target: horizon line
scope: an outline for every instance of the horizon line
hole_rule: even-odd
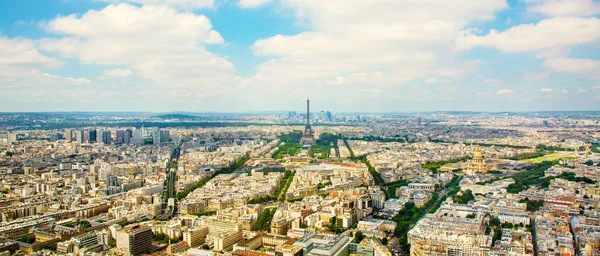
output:
[[[0,114],[24,114],[33,113],[31,114],[40,113],[145,113],[166,114],[189,113],[194,113],[201,114],[205,113],[216,114],[235,114],[258,113],[283,113],[295,111],[300,111],[298,110],[269,110],[247,111],[167,111],[163,112],[159,111],[145,111],[137,110],[131,111],[123,110],[105,111],[101,110],[97,111],[93,110],[94,111],[0,111]],[[452,112],[475,113],[536,113],[559,112],[600,112],[600,109],[596,110],[528,110],[506,111],[487,111],[465,110],[442,110],[420,111],[343,111],[339,112],[327,110],[311,111],[312,112],[331,112],[340,114],[349,113],[380,114],[424,113],[439,113]]]

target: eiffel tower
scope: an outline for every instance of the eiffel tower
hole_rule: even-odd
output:
[[[304,132],[302,137],[300,141],[300,144],[306,145],[310,145],[314,144],[315,140],[313,132],[310,123],[310,113],[309,106],[310,102],[308,98],[307,99],[307,106],[306,123]]]

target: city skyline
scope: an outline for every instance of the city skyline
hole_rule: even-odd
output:
[[[34,9],[28,1],[3,1],[0,5],[0,88],[3,97],[0,112],[108,111],[164,112],[251,112],[301,110],[301,102],[308,97],[315,102],[315,109],[342,112],[392,113],[446,111],[504,112],[599,110],[597,102],[600,97],[600,64],[598,46],[600,38],[600,3],[592,0],[515,0],[455,1],[442,4],[435,1],[328,1],[258,0],[204,1],[120,0],[91,0],[87,1],[38,1]]]
[[[471,112],[445,112],[410,114],[346,114],[315,110],[308,98],[299,102],[305,110],[259,114],[172,114],[93,112],[0,113],[0,201],[2,205],[0,229],[0,252],[4,255],[115,255],[132,256],[154,254],[186,255],[283,256],[403,256],[478,255],[567,256],[600,255],[599,187],[600,169],[600,112],[483,113]]]

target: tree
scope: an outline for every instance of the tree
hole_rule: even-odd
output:
[[[493,217],[490,222],[491,225],[494,226],[499,226],[501,225],[501,221],[496,217]]]
[[[258,231],[267,231],[269,230],[272,219],[276,211],[276,209],[270,209],[268,208],[263,211],[257,220],[253,228],[253,230]]]
[[[492,245],[494,245],[496,241],[497,241],[501,239],[502,231],[502,227],[496,227],[493,229],[494,233],[492,241]]]
[[[20,241],[24,243],[31,244],[33,244],[35,241],[36,240],[34,235],[31,235],[28,234],[21,236],[21,238],[17,240]]]
[[[388,241],[387,237],[385,237],[381,240],[382,244],[387,245]]]
[[[466,204],[471,201],[475,199],[474,195],[473,195],[471,190],[466,190],[463,194],[459,196],[455,196],[452,200],[456,203],[462,204]]]
[[[40,247],[40,249],[45,250],[56,251],[57,247],[58,246],[54,243],[50,244],[45,244]]]
[[[15,154],[14,153],[10,151],[6,151],[5,154],[6,157],[11,157]]]
[[[543,207],[545,201],[543,200],[531,200],[526,202],[527,204],[527,210],[531,212],[533,212],[537,211],[542,207]]]
[[[163,233],[154,233],[153,237],[153,241],[155,241],[159,242],[163,244],[167,244],[169,243],[169,239],[167,235]]]
[[[364,236],[362,232],[360,231],[356,231],[358,232],[355,232],[354,236],[356,240],[356,243],[360,243],[364,238]]]
[[[82,225],[83,228],[87,228],[91,227],[91,225],[89,221],[85,220],[81,221],[80,220],[79,224]]]

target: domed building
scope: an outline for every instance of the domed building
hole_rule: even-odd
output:
[[[474,153],[473,159],[468,163],[468,167],[466,171],[466,173],[470,174],[479,172],[483,172],[484,173],[490,170],[495,170],[497,167],[495,162],[488,162],[484,159],[479,146],[477,146]]]

